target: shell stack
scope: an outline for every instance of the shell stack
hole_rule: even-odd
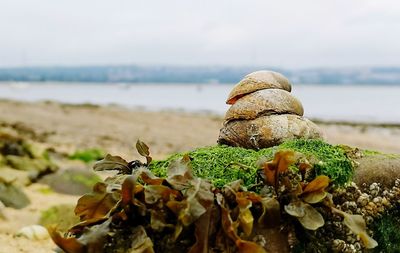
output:
[[[288,79],[278,72],[265,71],[257,71],[249,74],[234,87],[230,93],[226,103],[232,105],[226,113],[225,120],[218,139],[218,143],[247,148],[258,149],[278,145],[286,140],[293,139],[311,139],[322,138],[323,135],[319,127],[309,120],[303,117],[304,112],[303,107],[300,101],[291,95],[291,85]]]

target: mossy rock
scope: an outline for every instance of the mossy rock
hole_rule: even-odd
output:
[[[25,157],[12,155],[6,155],[5,158],[7,164],[14,169],[23,171],[27,171],[31,172],[32,175],[32,179],[35,179],[43,175],[48,174],[54,172],[58,169],[58,167],[48,160],[47,160],[43,158],[38,159],[34,159],[29,157]]]
[[[14,208],[19,209],[23,208],[30,204],[30,200],[29,199],[23,191],[18,187],[12,184],[4,183],[0,182],[0,200],[6,207],[10,207]]]
[[[81,195],[86,193],[91,192],[93,187],[96,183],[101,181],[101,178],[93,172],[88,170],[78,169],[64,169],[66,170],[61,170],[53,174],[48,175],[42,178],[39,182],[49,185],[56,192],[74,195]]]
[[[149,168],[158,176],[165,177],[168,166],[172,161],[180,158],[187,154],[192,160],[191,164],[195,175],[199,177],[209,179],[216,187],[220,187],[235,180],[242,179],[247,187],[257,184],[259,177],[257,172],[259,169],[258,161],[263,158],[272,160],[275,152],[279,150],[292,150],[304,154],[309,160],[316,161],[314,167],[317,175],[328,175],[334,184],[340,186],[349,182],[353,174],[353,167],[351,159],[347,157],[346,152],[339,146],[333,146],[321,140],[301,140],[290,140],[278,146],[259,150],[246,149],[238,147],[233,147],[222,145],[201,148],[185,153],[174,154],[165,160],[151,162]]]
[[[56,205],[51,207],[46,210],[42,211],[39,221],[39,224],[43,226],[47,226],[56,225],[59,230],[63,232],[65,232],[74,225],[78,223],[79,219],[74,213],[75,206],[73,205],[63,204],[61,205]]]
[[[15,170],[7,166],[1,166],[0,164],[0,182],[6,183],[13,184],[16,186],[25,186],[30,184],[32,179],[32,174],[28,171]]]

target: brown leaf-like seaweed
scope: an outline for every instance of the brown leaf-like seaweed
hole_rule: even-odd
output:
[[[149,147],[143,142],[139,140],[137,140],[136,147],[137,150],[140,155],[146,157],[146,161],[148,165],[152,160],[151,155],[150,157]]]
[[[324,220],[322,216],[315,208],[308,204],[303,202],[300,202],[304,204],[303,205],[304,213],[305,215],[301,217],[297,217],[297,218],[304,228],[308,229],[309,230],[315,230],[321,227],[325,224]]]
[[[222,228],[224,232],[235,244],[238,249],[238,253],[266,253],[265,249],[259,245],[253,242],[247,241],[240,238],[237,234],[237,226],[233,221],[230,215],[230,213],[227,207],[226,206],[224,198],[221,194],[217,193],[217,202],[219,205],[221,209],[221,220]]]
[[[139,168],[135,173],[135,175],[139,176],[143,181],[145,184],[154,185],[162,185],[165,180],[166,179],[157,177],[150,171],[146,168]]]
[[[131,170],[129,167],[128,162],[122,158],[118,156],[113,156],[109,154],[107,154],[105,158],[95,163],[93,168],[95,171],[114,170],[118,170],[120,173],[125,174],[129,174]]]
[[[109,211],[116,205],[119,200],[118,192],[107,192],[107,184],[100,182],[95,184],[93,188],[93,192],[83,195],[78,201],[77,205],[75,209],[75,214],[80,217],[80,220],[83,221],[93,219],[100,219],[104,218]]]
[[[77,238],[73,237],[65,238],[57,231],[56,227],[50,227],[49,226],[48,231],[54,243],[64,251],[67,253],[85,253],[85,247]]]
[[[332,211],[339,214],[343,217],[344,217],[343,223],[355,234],[360,238],[365,248],[370,249],[374,248],[379,245],[378,244],[374,239],[369,236],[366,230],[367,228],[366,223],[364,219],[361,215],[355,215],[346,213],[340,210],[333,207],[331,207]]]
[[[132,253],[154,253],[153,244],[152,240],[148,237],[146,232],[143,226],[139,226],[135,228],[133,232],[133,236],[132,247],[129,252]]]
[[[160,200],[165,203],[169,201],[170,200],[174,200],[182,197],[180,192],[163,185],[146,185],[144,188],[145,203],[150,204],[154,204]]]
[[[110,230],[109,226],[111,222],[111,219],[108,220],[99,225],[94,226],[89,229],[85,230],[85,231],[78,239],[73,237],[65,238],[60,235],[55,228],[49,228],[48,230],[51,237],[54,242],[63,250],[67,253],[95,253],[102,252],[108,235]]]
[[[239,209],[239,214],[238,218],[240,226],[246,236],[250,236],[251,232],[252,234],[254,218],[250,210],[252,206],[252,201],[245,197],[244,195],[244,197],[237,193],[236,197],[236,201],[238,205]]]
[[[195,233],[196,241],[194,245],[190,248],[189,253],[208,253],[210,246],[210,238],[212,238],[212,235],[216,233],[217,229],[217,221],[219,220],[217,216],[218,214],[216,207],[213,205],[208,208],[206,212],[195,222]]]
[[[265,227],[269,228],[276,227],[280,224],[281,217],[280,210],[280,205],[279,201],[275,198],[267,197],[263,197],[260,202],[262,206],[262,213],[259,218],[257,222],[262,226],[260,227]]]
[[[265,175],[266,183],[273,186],[275,189],[279,186],[278,185],[279,174],[282,173],[286,172],[289,166],[295,162],[295,155],[293,151],[289,150],[283,150],[275,153],[275,155],[273,161],[264,163],[262,166]]]
[[[126,177],[122,184],[121,191],[121,200],[123,205],[125,206],[131,203],[132,203],[134,197],[135,191],[136,180],[134,176],[129,176],[127,177]]]
[[[328,186],[330,181],[329,177],[328,177],[324,175],[320,175],[316,177],[316,178],[306,185],[301,196],[304,201],[308,203],[317,203],[321,201],[327,196],[327,192],[325,190]]]

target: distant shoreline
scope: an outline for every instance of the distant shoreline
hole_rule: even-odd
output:
[[[362,67],[328,68],[287,69],[270,66],[240,66],[236,67],[230,66],[152,66],[126,65],[106,65],[104,66],[59,66],[0,68],[0,81],[48,81],[52,82],[56,81],[77,82],[111,82],[134,83],[229,83],[235,83],[242,79],[245,75],[254,71],[265,69],[276,71],[282,73],[293,83],[339,84],[385,84],[400,85],[400,67]]]
[[[100,85],[121,86],[150,85],[170,86],[177,85],[200,86],[218,86],[233,85],[237,82],[227,82],[223,83],[217,82],[181,82],[173,81],[169,82],[163,81],[164,82],[142,81],[102,81],[67,81],[57,80],[35,81],[24,80],[20,81],[16,80],[0,80],[0,85],[9,85],[13,86],[24,85],[83,85]],[[400,79],[399,82],[393,83],[378,82],[372,83],[308,83],[304,82],[300,83],[295,83],[295,86],[337,86],[346,87],[350,86],[363,87],[400,87]]]

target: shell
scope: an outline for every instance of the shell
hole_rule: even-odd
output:
[[[237,119],[255,119],[261,115],[282,114],[295,114],[301,116],[303,115],[304,111],[303,107],[300,101],[289,93],[288,91],[277,89],[264,89],[252,93],[238,99],[236,103],[231,106],[226,113],[225,118],[226,121]]]
[[[298,115],[286,114],[279,115],[261,116],[253,120],[237,120],[228,122],[221,128],[218,140],[218,143],[233,146],[256,149],[265,148],[281,144],[283,142],[290,139],[298,139],[302,138],[307,139],[315,139],[322,138],[323,135],[319,127],[309,120]]]
[[[48,232],[46,228],[42,226],[38,225],[29,225],[31,226],[26,226],[20,229],[16,234],[18,236],[22,236],[28,239],[33,240],[42,240],[46,239],[50,237]]]
[[[289,92],[291,91],[291,85],[288,79],[281,74],[273,71],[262,70],[260,71],[253,72],[245,76],[245,78],[241,80],[238,84],[236,84],[230,93],[226,102],[228,104],[234,104],[240,97],[258,90],[275,88],[276,89],[281,89],[285,90]]]

